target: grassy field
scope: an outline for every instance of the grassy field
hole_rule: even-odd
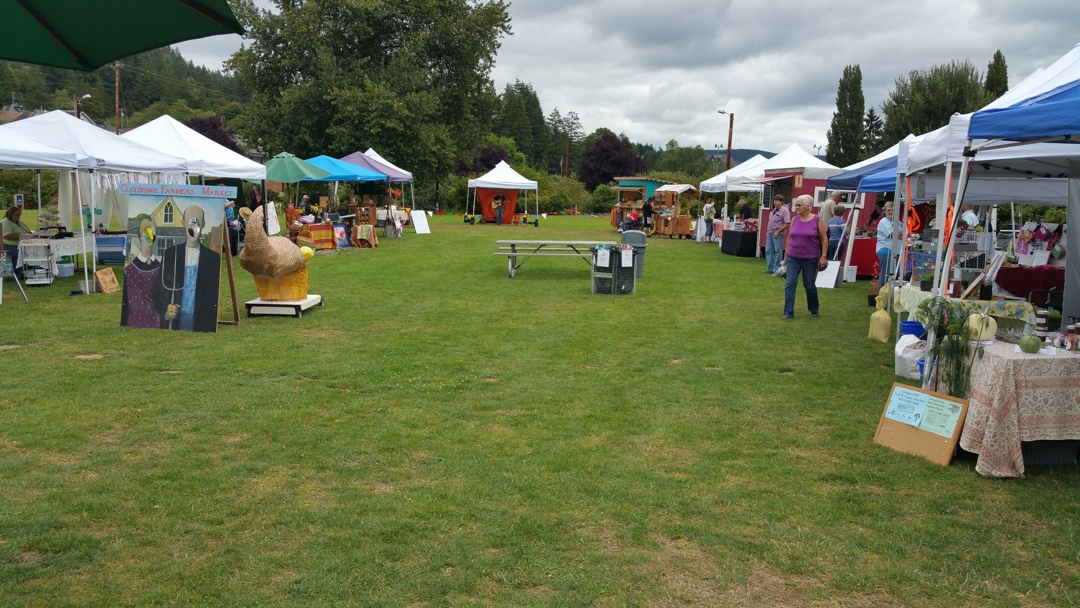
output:
[[[1074,606],[1080,604],[1080,474],[1076,467],[1029,467],[1027,479],[982,479],[969,458],[945,468],[877,446],[871,441],[894,376],[892,346],[867,340],[866,281],[822,292],[821,318],[809,318],[801,290],[794,321],[781,321],[783,282],[764,273],[764,261],[723,256],[715,245],[652,238],[636,296],[590,295],[588,268],[576,259],[532,259],[510,280],[503,259],[492,256],[497,238],[616,239],[605,219],[557,217],[533,227],[467,226],[457,217],[432,217],[434,234],[382,240],[382,247],[315,257],[308,290],[328,299],[301,319],[259,317],[208,335],[119,328],[120,294],[69,297],[75,278],[28,290],[28,305],[8,280],[0,313],[0,347],[4,365],[0,405],[0,606]],[[237,269],[240,302],[256,296],[251,276]]]

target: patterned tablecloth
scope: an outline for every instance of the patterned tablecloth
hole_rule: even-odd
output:
[[[962,300],[950,298],[951,301],[959,303],[962,307],[970,313],[981,312],[988,309],[988,313],[992,316],[1003,317],[1021,320],[1029,324],[1034,324],[1036,319],[1034,309],[1027,301],[1007,300],[994,300],[990,301],[978,300]],[[930,293],[921,290],[919,286],[913,283],[909,283],[901,288],[897,297],[896,306],[897,311],[904,312],[916,313],[920,303],[931,297]]]
[[[976,360],[973,367],[968,412],[959,444],[966,450],[979,455],[975,471],[990,477],[1022,477],[1025,470],[1020,441],[1063,440],[1080,440],[1080,355],[1061,351],[1054,356],[1016,352],[1015,345],[999,341],[985,348],[985,357]]]

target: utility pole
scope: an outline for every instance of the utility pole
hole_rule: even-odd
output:
[[[570,159],[569,155],[570,139],[568,132],[565,139],[564,167],[564,177],[567,178],[569,177],[569,165]]]
[[[115,108],[115,131],[116,135],[120,135],[120,89],[119,70],[124,65],[117,61],[113,63],[114,73],[114,86]]]

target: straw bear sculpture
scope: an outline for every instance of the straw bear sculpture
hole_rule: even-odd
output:
[[[248,220],[245,244],[239,255],[240,266],[251,274],[259,277],[278,278],[307,268],[307,263],[297,245],[284,236],[268,236],[263,229],[264,210],[261,206],[253,212]]]

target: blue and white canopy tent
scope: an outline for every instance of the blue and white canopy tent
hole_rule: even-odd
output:
[[[326,171],[329,175],[316,178],[306,178],[301,181],[308,182],[333,182],[333,195],[336,201],[337,193],[337,183],[342,182],[363,182],[388,181],[388,176],[372,169],[325,155],[320,155],[305,160],[309,163]],[[294,194],[294,203],[298,203],[299,188]]]
[[[972,115],[969,124],[957,200],[963,201],[970,176],[968,167],[978,167],[986,172],[1023,170],[1030,175],[1067,180],[1067,217],[1080,218],[1080,148],[1076,145],[1080,140],[1080,45],[1076,45],[1071,51],[1049,67],[1028,78],[1017,89]],[[1080,231],[1073,229],[1066,237],[1066,274],[1063,313],[1064,318],[1080,318]],[[1003,162],[995,157],[1005,153],[1011,157]]]

